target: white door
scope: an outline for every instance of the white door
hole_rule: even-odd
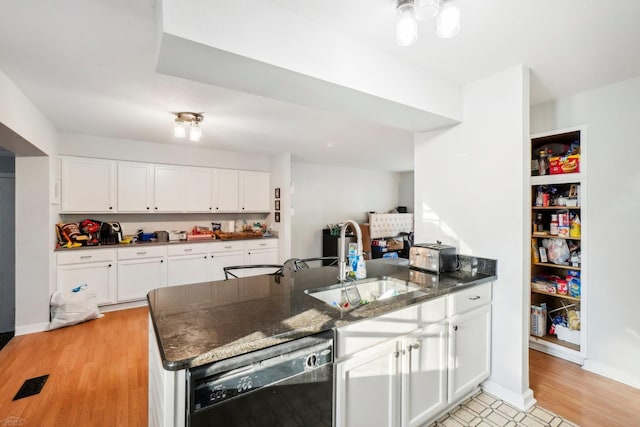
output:
[[[167,285],[172,286],[206,282],[209,281],[209,259],[208,255],[198,254],[193,255],[168,257]]]
[[[153,165],[144,163],[126,162],[118,162],[117,188],[118,212],[152,212],[154,207],[153,192]]]
[[[447,373],[446,362],[447,352],[446,329],[445,322],[441,321],[426,327],[404,340],[402,393],[403,397],[402,410],[402,426],[421,426],[429,419],[437,415],[447,405]]]
[[[215,202],[212,198],[212,172],[215,173],[212,169],[206,168],[188,167],[186,170],[186,212],[215,212]]]
[[[396,339],[359,352],[351,358],[336,364],[337,383],[336,388],[336,427],[381,427],[385,426],[394,427],[398,426],[399,420],[399,360]]]
[[[163,258],[146,258],[148,259],[124,260],[118,262],[118,302],[145,299],[148,292],[154,289],[166,286],[167,278],[167,264]]]
[[[74,264],[58,266],[56,270],[57,272],[57,289],[62,292],[69,292],[74,288],[86,284],[87,288],[84,292],[92,293],[96,295],[96,300],[99,305],[108,304],[113,304],[117,302],[117,266],[112,262],[101,262],[99,263]]]
[[[11,331],[15,330],[15,214],[15,178],[12,176],[0,176],[0,333]]]
[[[212,172],[212,200],[214,204],[214,212],[239,212],[239,171],[233,170],[218,169]]]
[[[450,319],[449,328],[448,373],[448,402],[454,402],[462,397],[490,375],[490,346],[491,316],[490,305],[486,305],[470,312],[454,316]]]
[[[115,212],[116,174],[116,162],[109,160],[71,157],[60,157],[61,208],[61,212],[87,213],[110,212]]]
[[[185,212],[185,168],[180,166],[164,165],[154,165],[154,200],[155,202],[154,211],[161,212]]]
[[[268,212],[271,210],[270,201],[270,173],[266,172],[252,171],[240,171],[240,207],[242,212]]]

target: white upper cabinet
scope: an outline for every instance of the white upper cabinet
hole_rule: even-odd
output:
[[[216,169],[199,167],[188,167],[186,170],[186,212],[211,212],[215,213],[224,212],[239,212],[239,175],[237,170]]]
[[[185,169],[186,189],[186,212],[213,212],[214,208],[212,200],[212,169],[201,167],[189,167]]]
[[[239,170],[223,169],[214,169],[212,172],[212,196],[213,212],[237,212],[240,210],[239,201]]]
[[[116,162],[109,160],[60,156],[61,197],[61,213],[92,213],[115,212],[116,178]]]
[[[185,167],[170,165],[154,165],[154,212],[185,212]]]
[[[270,185],[270,172],[265,172],[210,168],[99,159],[64,156],[60,156],[61,186],[61,213],[149,213],[154,212],[177,213],[206,213],[269,212],[271,208]]]
[[[240,187],[240,212],[266,212],[270,211],[270,172],[248,171],[240,171],[239,177]]]
[[[129,162],[118,162],[117,170],[118,172],[117,185],[117,198],[118,202],[117,206],[118,212],[152,212],[154,207],[154,171],[153,164]]]

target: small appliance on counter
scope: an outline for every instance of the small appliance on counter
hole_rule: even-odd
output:
[[[110,223],[108,222],[102,222],[100,230],[100,245],[112,245],[119,244],[123,239],[122,229],[119,223],[115,222]]]
[[[158,242],[168,242],[169,240],[169,233],[166,231],[155,231],[155,234]]]
[[[451,272],[456,271],[458,267],[457,252],[455,247],[441,244],[439,240],[437,243],[422,243],[413,245],[410,249],[409,258],[409,263],[410,267],[437,273],[446,272]]]

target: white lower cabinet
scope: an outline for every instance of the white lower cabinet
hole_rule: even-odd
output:
[[[278,241],[275,239],[269,239],[265,240],[250,240],[246,241],[246,254],[244,264],[251,265],[274,265],[278,263]],[[265,274],[273,273],[274,269],[251,269],[243,271],[241,275],[245,276]]]
[[[117,287],[118,291],[117,296],[118,302],[122,302],[138,300],[146,298],[147,293],[153,289],[166,286],[167,282],[167,271],[166,250],[162,247],[151,247],[147,248],[127,248],[118,250],[118,283]]]
[[[361,351],[352,357],[336,364],[336,426],[359,427],[381,426],[397,427],[399,416],[400,366],[398,356],[398,341],[392,340]]]
[[[402,401],[401,426],[420,426],[430,419],[438,415],[447,405],[447,371],[446,367],[447,345],[447,332],[445,320],[428,326],[404,339],[402,351],[407,353],[402,354]]]
[[[369,426],[420,426],[431,422],[477,388],[490,375],[491,321],[491,283],[486,283],[371,319],[358,322],[336,330],[336,427]]]
[[[478,384],[490,375],[490,344],[491,314],[490,305],[484,305],[479,308],[463,314],[453,316],[450,320],[449,327],[448,381],[449,385],[448,400],[453,402],[463,397],[475,388]]]
[[[209,281],[209,263],[208,248],[206,244],[185,244],[183,245],[170,246],[168,249],[168,262],[167,285],[172,286],[205,282]]]
[[[218,242],[210,244],[210,280],[214,281],[221,280],[225,280],[224,267],[239,265],[243,265],[245,262],[245,244],[241,241],[236,242]]]
[[[419,426],[436,415],[447,406],[446,382],[447,378],[446,361],[446,347],[445,298],[443,297],[425,303],[338,329],[336,375],[336,426]],[[383,325],[394,322],[400,331],[393,334]],[[354,353],[345,355],[339,347],[342,343],[343,348],[351,349]],[[379,337],[384,337],[382,342],[366,348],[362,345],[381,341]],[[406,330],[413,325],[413,331]]]
[[[86,292],[95,294],[98,305],[112,304],[117,302],[117,267],[115,250],[97,250],[86,250],[57,254],[56,285],[58,290],[62,292],[68,292],[79,286],[86,285]]]

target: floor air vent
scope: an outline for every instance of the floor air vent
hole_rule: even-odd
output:
[[[33,378],[26,380],[22,386],[13,399],[14,401],[20,399],[34,395],[39,394],[41,391],[49,376],[48,374],[42,376]]]

